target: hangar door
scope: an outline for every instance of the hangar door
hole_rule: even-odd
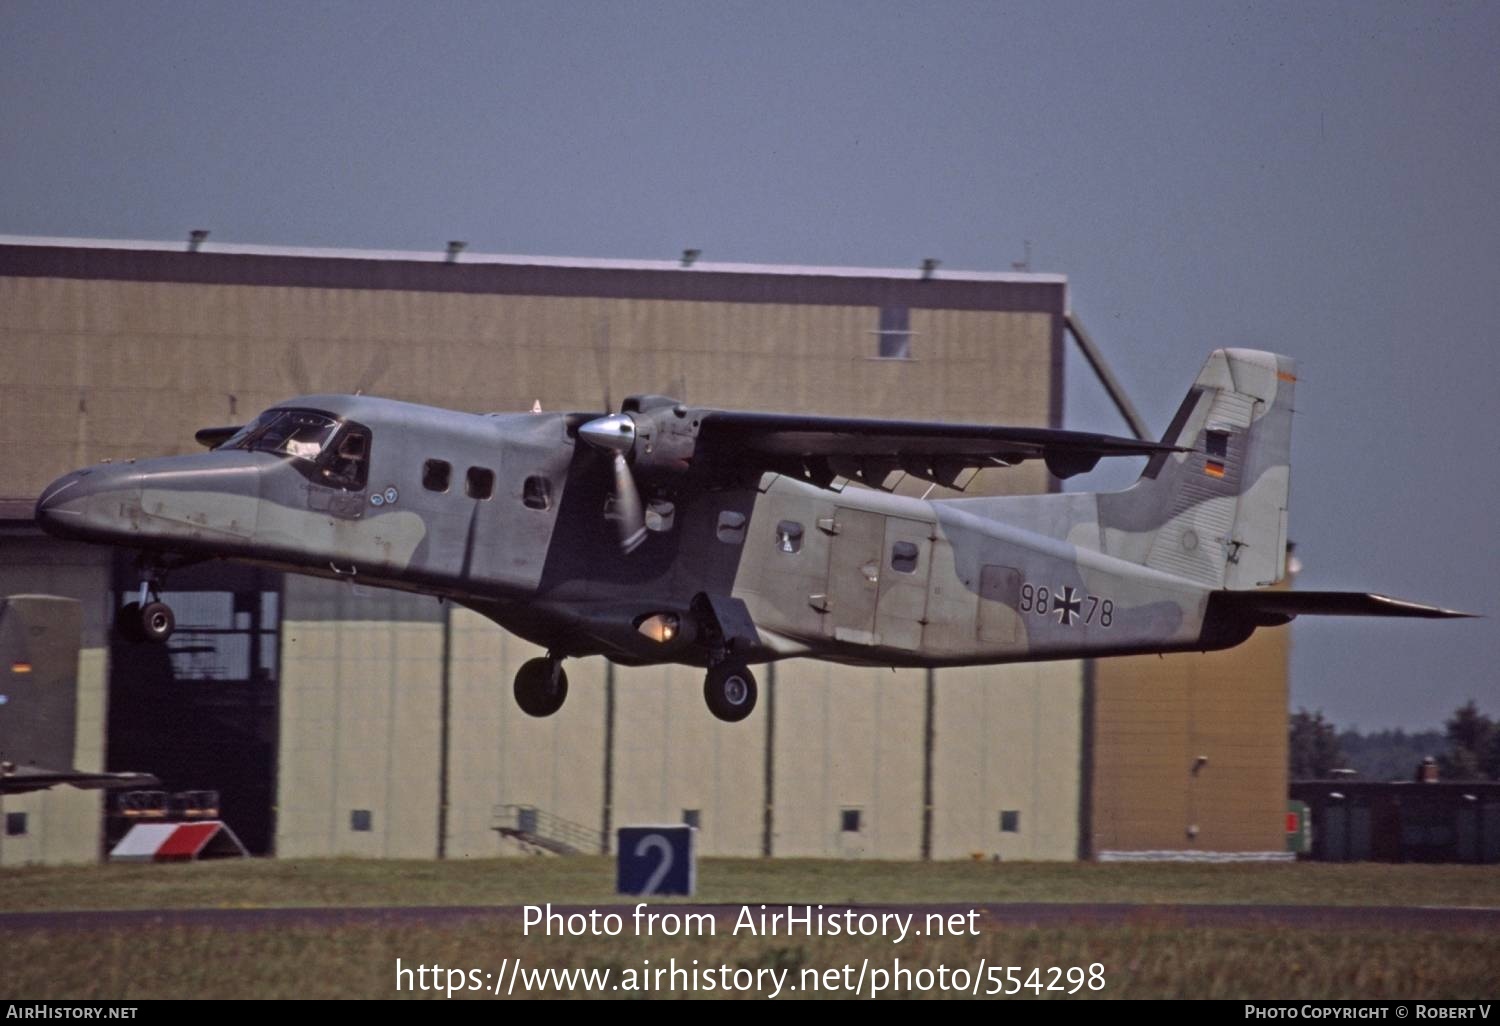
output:
[[[166,644],[130,641],[115,635],[111,644],[107,768],[113,771],[146,771],[158,776],[165,791],[211,790],[219,792],[222,815],[253,854],[271,854],[274,835],[275,776],[279,722],[279,663],[281,575],[268,570],[211,562],[176,570],[169,576],[163,597],[176,611],[177,629]],[[133,561],[121,551],[115,567],[116,606],[135,598],[137,584]],[[112,831],[122,830],[126,823],[112,821]]]

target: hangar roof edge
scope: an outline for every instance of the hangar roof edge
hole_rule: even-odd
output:
[[[482,253],[464,249],[455,262],[461,265],[490,265],[571,268],[597,270],[676,271],[686,274],[716,273],[906,280],[924,280],[923,269],[716,262],[697,260],[687,268],[678,260],[635,260]],[[436,263],[449,263],[447,251],[394,251],[204,242],[195,251],[206,254]],[[186,242],[29,236],[0,234],[0,245],[181,253],[189,251]],[[1052,273],[950,270],[939,267],[931,272],[931,280],[998,284],[1067,285],[1067,275]]]

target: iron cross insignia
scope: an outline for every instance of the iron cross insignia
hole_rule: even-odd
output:
[[[1066,586],[1056,606],[1060,625],[1071,626],[1074,618],[1080,615],[1081,599],[1071,586]]]

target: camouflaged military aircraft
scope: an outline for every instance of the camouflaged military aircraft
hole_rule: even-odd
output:
[[[754,707],[758,691],[749,664],[800,656],[875,666],[949,666],[1226,648],[1301,614],[1449,617],[1467,614],[1363,593],[1265,590],[1284,577],[1294,365],[1287,357],[1247,350],[1219,350],[1210,357],[1160,443],[1071,431],[737,412],[691,407],[664,396],[632,396],[618,413],[469,414],[360,395],[313,395],[274,406],[247,425],[198,431],[210,453],[94,466],[62,477],[40,496],[35,517],[49,533],[141,550],[141,596],[121,610],[117,626],[133,638],[163,641],[175,626],[172,611],[158,598],[164,573],[185,563],[220,558],[438,596],[474,610],[548,651],[519,667],[515,699],[533,717],[556,713],[568,693],[562,659],[599,654],[626,666],[674,662],[706,668],[705,702],[720,720],[742,721]],[[1126,491],[926,500],[887,491],[902,473],[945,487],[961,485],[978,470],[1041,459],[1054,475],[1066,478],[1119,455],[1149,457],[1141,479]]]

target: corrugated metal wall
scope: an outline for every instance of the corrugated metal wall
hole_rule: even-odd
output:
[[[1047,425],[1051,416],[1054,316],[1048,313],[913,310],[911,360],[877,360],[879,308],[324,289],[0,276],[0,336],[5,339],[8,370],[0,386],[0,477],[10,495],[32,495],[65,470],[99,460],[191,452],[197,427],[242,422],[266,406],[300,393],[355,390],[472,411],[527,409],[537,399],[548,409],[599,409],[607,388],[614,403],[634,392],[665,393],[706,405]],[[1040,490],[1044,472],[1029,466],[1008,472],[1005,490]]]

